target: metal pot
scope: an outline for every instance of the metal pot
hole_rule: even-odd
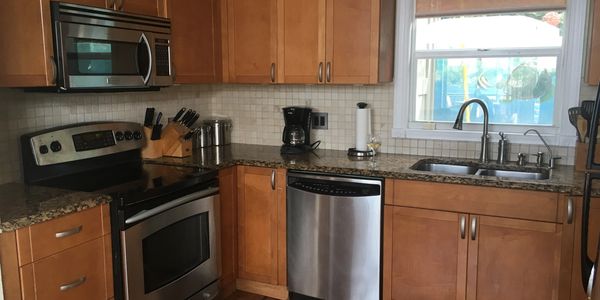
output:
[[[212,126],[203,124],[196,129],[195,130],[193,137],[192,144],[193,144],[193,148],[200,148],[209,147],[213,145],[212,140]]]
[[[211,127],[212,145],[217,146],[231,144],[231,134],[232,124],[231,119],[209,119],[203,121],[203,125],[207,125]]]

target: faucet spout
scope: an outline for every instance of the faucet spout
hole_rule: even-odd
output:
[[[489,116],[487,107],[484,101],[475,98],[467,101],[462,104],[457,115],[453,128],[458,130],[462,130],[463,120],[465,111],[468,106],[473,103],[477,103],[482,109],[484,115],[484,119],[483,130],[481,140],[481,149],[479,161],[483,163],[489,162],[488,154],[489,150],[488,145],[489,135],[488,137],[489,120]]]
[[[527,129],[529,130],[525,131],[523,135],[527,135],[530,132],[534,132],[540,139],[544,145],[547,149],[549,154],[549,162],[548,167],[552,169],[553,168],[555,167],[555,159],[558,159],[558,157],[555,158],[552,152],[552,150],[545,140],[541,135],[536,129]]]

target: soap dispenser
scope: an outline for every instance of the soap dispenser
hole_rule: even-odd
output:
[[[497,163],[500,164],[505,164],[507,156],[508,156],[508,149],[509,143],[507,139],[506,140],[505,135],[503,132],[499,132],[500,140],[499,138],[498,145],[498,150]]]

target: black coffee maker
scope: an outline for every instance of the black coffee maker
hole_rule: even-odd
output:
[[[281,147],[281,154],[299,154],[311,151],[313,150],[310,139],[311,119],[311,115],[312,109],[305,107],[285,107],[283,110],[285,125],[282,137],[283,144]]]

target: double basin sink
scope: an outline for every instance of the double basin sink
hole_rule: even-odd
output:
[[[457,161],[445,161],[434,159],[423,159],[414,164],[411,169],[419,171],[425,171],[435,173],[458,175],[468,175],[491,176],[510,179],[533,180],[544,180],[550,178],[550,173],[548,169],[537,168],[533,169],[524,167],[481,164],[473,162]]]

